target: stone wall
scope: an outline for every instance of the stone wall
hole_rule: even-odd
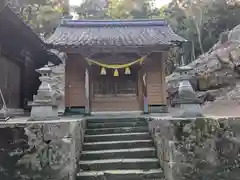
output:
[[[211,180],[228,179],[237,180],[240,174],[238,170],[240,166],[240,130],[240,121],[235,119],[214,119],[203,118],[199,119],[179,119],[165,120],[149,119],[149,128],[157,148],[157,152],[160,163],[164,171],[166,180],[187,180],[191,179],[198,180]]]
[[[55,122],[35,122],[26,124],[4,125],[0,126],[1,135],[0,140],[0,179],[17,180],[43,180],[41,179],[50,180],[74,180],[76,173],[76,165],[82,150],[82,146],[85,127],[85,120],[79,120],[81,121]]]

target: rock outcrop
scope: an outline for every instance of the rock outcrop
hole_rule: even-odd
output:
[[[218,43],[213,46],[208,52],[202,55],[188,65],[194,69],[191,72],[192,75],[190,81],[192,83],[194,90],[198,91],[199,97],[201,97],[203,102],[208,100],[212,101],[220,97],[228,96],[227,95],[230,91],[234,90],[240,76],[240,24],[232,30],[223,34]],[[180,73],[175,72],[170,75],[166,77],[168,95],[170,100],[171,100],[175,93],[176,94],[178,83],[181,79]],[[204,93],[200,92],[204,90]]]

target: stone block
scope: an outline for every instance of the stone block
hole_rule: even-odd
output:
[[[65,122],[61,123],[60,122],[58,123],[49,123],[43,124],[43,132],[44,138],[45,140],[60,139],[66,137],[72,137],[68,135],[70,135],[69,128],[70,130],[70,124]]]
[[[166,180],[176,180],[183,179],[184,174],[185,174],[188,167],[189,167],[188,164],[184,163],[168,162],[164,162],[163,171],[164,171],[164,175]]]
[[[156,146],[157,154],[160,164],[161,167],[163,167],[164,159],[164,147],[163,138],[161,136],[157,135],[156,135],[154,139],[155,145]]]
[[[200,105],[198,104],[192,104],[188,103],[190,104],[181,104],[180,107],[179,111],[174,114],[173,113],[173,117],[188,118],[196,117],[200,117],[204,116],[202,114],[202,109]]]
[[[31,111],[31,115],[30,119],[33,120],[50,120],[59,119],[58,115],[58,111],[57,108],[56,108],[51,105],[45,105],[43,106],[33,106]]]
[[[164,155],[164,156],[163,158],[165,162],[170,162],[175,161],[175,148],[174,141],[168,140],[164,138],[163,139]]]
[[[175,130],[173,126],[170,121],[164,120],[160,120],[162,119],[152,117],[151,120],[152,121],[148,121],[148,125],[149,131],[152,135],[153,139],[156,133],[159,133],[166,138],[170,140],[174,140],[175,138]]]

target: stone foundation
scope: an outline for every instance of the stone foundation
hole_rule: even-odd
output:
[[[37,180],[74,180],[76,173],[76,165],[82,150],[82,146],[85,130],[85,120],[73,121],[75,120],[66,121],[62,121],[31,122],[24,124],[25,123],[17,124],[1,124],[0,127],[1,134],[0,139],[0,145],[1,149],[0,154],[0,179],[7,179],[11,180],[13,179],[24,180],[28,179]]]
[[[240,174],[239,169],[240,160],[239,156],[240,150],[240,121],[233,119],[211,119],[207,118],[177,119],[165,120],[156,118],[154,119],[149,119],[149,130],[151,133],[157,148],[157,154],[165,175],[166,180],[187,180],[192,179],[196,180],[207,179],[211,180],[214,179],[232,179],[237,180]]]

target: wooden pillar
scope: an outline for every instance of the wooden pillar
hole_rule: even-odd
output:
[[[146,95],[145,93],[144,95],[144,90],[145,86],[144,88],[143,72],[143,69],[142,66],[138,72],[138,97],[139,105],[139,109],[144,112],[144,98]]]
[[[26,84],[27,82],[25,78],[25,74],[27,67],[26,62],[20,69],[20,108],[26,109],[25,108],[27,107],[27,103],[29,103],[25,101],[27,101],[27,92],[26,94],[27,89]]]
[[[27,106],[28,102],[33,100],[33,94],[34,96],[38,89],[38,83],[37,74],[35,71],[35,65],[31,60],[30,58],[26,56],[25,58],[23,67],[21,69],[21,80],[20,78],[21,86],[21,104],[23,108],[30,111],[31,107]]]
[[[142,76],[143,80],[143,98],[144,110],[144,114],[148,114],[149,113],[149,109],[148,106],[149,108],[147,93],[147,73],[143,72],[143,78]]]
[[[86,115],[90,115],[91,114],[90,107],[90,80],[89,71],[87,67],[85,70],[85,92],[86,100],[85,113]]]
[[[167,107],[167,100],[166,85],[166,79],[165,81],[166,75],[166,61],[168,57],[168,52],[164,52],[162,53],[161,62],[161,76],[162,92],[162,99],[163,105],[166,105]]]
[[[148,64],[149,58],[142,66],[141,73],[142,77],[141,75],[142,85],[143,103],[143,112],[144,114],[148,114],[149,112],[149,106],[147,88],[147,78]]]
[[[92,97],[91,99],[92,94],[91,81],[91,69],[88,69],[88,67],[86,67],[85,72],[85,92],[86,100],[85,113],[86,115],[90,115],[91,113],[91,101]]]

